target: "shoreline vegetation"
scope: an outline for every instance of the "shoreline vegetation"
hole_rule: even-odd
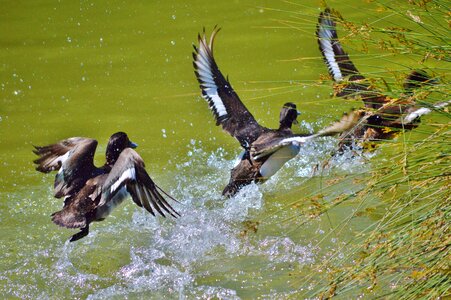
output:
[[[328,212],[349,202],[358,203],[359,209],[349,212],[349,217],[340,224],[332,224],[329,237],[337,234],[352,221],[361,216],[369,216],[373,223],[350,240],[346,241],[329,256],[312,266],[317,272],[293,274],[294,283],[314,288],[298,291],[305,298],[324,298],[355,296],[387,299],[442,299],[451,295],[450,247],[451,243],[450,150],[449,139],[451,115],[446,107],[422,118],[420,126],[411,132],[403,131],[394,140],[378,142],[376,155],[368,160],[372,167],[359,179],[354,179],[359,188],[351,193],[327,197],[325,190],[345,190],[354,174],[327,181],[327,189],[320,189],[287,209],[299,209],[300,216],[313,218],[327,217]],[[385,21],[365,24],[358,24],[342,19],[339,25],[346,34],[342,36],[345,44],[353,39],[358,41],[362,48],[377,48],[380,52],[393,54],[393,66],[406,68],[406,74],[411,67],[396,61],[397,57],[408,56],[416,60],[419,66],[438,79],[438,84],[415,91],[416,102],[421,106],[430,107],[435,103],[451,100],[448,79],[450,56],[450,19],[448,3],[444,1],[411,1],[395,6],[378,2],[380,12],[387,16]],[[374,80],[376,85],[381,85],[394,99],[403,93],[400,77],[398,84],[388,84],[383,80]],[[399,27],[394,24],[399,17],[408,22],[408,26]]]

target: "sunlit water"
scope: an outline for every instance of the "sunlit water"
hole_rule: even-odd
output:
[[[278,299],[295,295],[297,291],[312,288],[312,282],[298,282],[296,274],[312,272],[309,266],[322,260],[370,221],[364,217],[350,220],[338,236],[330,231],[357,208],[352,203],[331,211],[327,217],[315,218],[307,222],[308,216],[299,215],[296,206],[320,191],[337,176],[352,175],[348,184],[324,192],[326,202],[343,193],[351,194],[360,186],[351,179],[362,177],[373,166],[369,156],[357,157],[350,152],[331,160],[326,168],[321,167],[337,143],[333,138],[322,139],[305,145],[298,156],[264,184],[247,186],[233,199],[225,199],[220,195],[240,149],[236,141],[216,127],[193,74],[191,52],[198,33],[205,26],[208,33],[216,23],[223,28],[216,41],[215,55],[223,73],[229,74],[234,88],[258,120],[265,126],[275,127],[281,105],[289,100],[298,104],[302,122],[295,132],[312,132],[336,119],[350,107],[358,105],[330,99],[331,86],[316,83],[326,69],[319,56],[314,31],[320,4],[315,1],[300,4],[268,1],[223,1],[158,2],[131,3],[35,1],[30,3],[5,2],[0,13],[0,187],[0,260],[0,297],[29,299],[66,298],[110,299],[135,298],[206,299],[213,298],[236,299],[267,298]],[[53,175],[43,175],[33,169],[32,145],[44,145],[72,136],[88,136],[99,140],[96,162],[101,165],[107,137],[119,130],[127,132],[138,148],[153,179],[181,203],[173,204],[182,216],[177,219],[154,218],[128,200],[103,222],[93,224],[89,235],[76,243],[66,242],[75,231],[57,227],[50,220],[50,214],[62,208],[62,202],[52,197]],[[354,8],[362,5],[360,1],[327,1],[350,20],[376,20],[381,17],[374,4],[361,11]],[[380,72],[381,60],[371,68],[368,56],[363,64],[366,72]],[[287,20],[294,22],[299,30],[280,24]]]
[[[289,286],[282,278],[287,278],[289,273],[307,266],[315,261],[320,247],[313,245],[315,239],[305,240],[296,238],[299,234],[279,234],[294,227],[284,223],[286,212],[269,216],[271,224],[279,229],[269,228],[245,233],[246,227],[243,222],[262,218],[270,206],[283,207],[284,203],[278,202],[268,203],[272,197],[262,196],[283,193],[303,184],[315,175],[314,169],[334,148],[334,140],[325,139],[318,143],[309,143],[302,148],[301,153],[266,183],[259,185],[252,184],[246,187],[233,199],[224,199],[221,195],[222,188],[228,179],[228,172],[235,162],[226,158],[225,150],[205,151],[201,142],[193,140],[186,146],[186,160],[178,163],[175,171],[171,171],[171,187],[167,191],[181,202],[174,205],[182,216],[176,220],[153,217],[130,202],[120,208],[105,222],[92,224],[90,235],[76,243],[65,242],[73,231],[67,230],[53,238],[49,245],[45,236],[37,237],[36,233],[46,235],[45,229],[35,227],[33,223],[26,225],[28,232],[20,234],[20,251],[14,254],[14,261],[4,257],[8,263],[7,269],[2,271],[1,278],[5,284],[1,293],[22,298],[45,298],[71,294],[76,297],[87,297],[91,299],[110,299],[114,297],[137,296],[159,298],[165,296],[182,299],[195,297],[204,298],[217,297],[230,299],[251,296],[255,293],[265,296],[278,298],[295,293],[299,286]],[[51,189],[46,187],[42,190],[47,197],[46,201],[34,201],[32,192],[31,197],[23,198],[24,192],[10,193],[8,201],[16,204],[12,215],[22,214],[24,219],[34,218],[37,212],[48,212],[51,199]],[[361,161],[353,159],[352,164],[342,165],[342,157],[331,162],[339,172],[361,172]],[[41,213],[48,222],[43,222],[46,229],[57,230],[47,217],[48,213]],[[317,223],[317,228],[313,234],[325,234]],[[189,172],[196,166],[196,172]]]

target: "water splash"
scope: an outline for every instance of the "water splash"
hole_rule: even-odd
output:
[[[265,198],[276,193],[280,194],[302,184],[302,179],[315,176],[314,167],[328,157],[335,146],[334,140],[325,139],[318,143],[309,143],[303,146],[299,155],[290,161],[274,176],[262,185],[251,184],[243,188],[233,199],[222,198],[221,192],[229,177],[229,173],[234,163],[233,156],[222,148],[211,151],[206,151],[201,142],[193,141],[187,146],[185,160],[178,164],[171,181],[172,190],[167,191],[182,203],[173,205],[182,216],[176,220],[153,217],[132,205],[120,208],[128,217],[115,217],[122,212],[116,212],[106,221],[108,225],[95,225],[88,236],[79,242],[61,244],[61,234],[53,237],[54,241],[39,251],[33,250],[34,264],[28,259],[22,260],[19,267],[0,274],[8,283],[14,271],[24,275],[33,271],[37,281],[48,282],[48,286],[31,289],[29,280],[8,285],[15,290],[14,295],[21,298],[44,298],[56,295],[64,295],[69,291],[75,297],[94,299],[105,299],[134,296],[140,298],[151,293],[157,297],[166,297],[183,299],[198,298],[212,298],[240,299],[240,294],[247,289],[252,290],[264,280],[272,283],[262,289],[262,295],[273,297],[283,297],[293,292],[284,287],[283,283],[277,283],[278,272],[295,269],[314,262],[317,249],[311,245],[284,235],[243,235],[243,223],[262,214],[269,204]],[[31,201],[38,211],[48,211],[48,204],[44,201]],[[345,158],[337,158],[334,164],[344,171],[352,169],[353,165],[344,166]],[[48,188],[42,188],[38,194],[52,194]],[[1,294],[10,295],[6,291],[2,289]],[[58,228],[48,227],[59,233]],[[26,205],[18,200],[18,206]]]

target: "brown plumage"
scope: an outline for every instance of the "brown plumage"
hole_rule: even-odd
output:
[[[298,112],[295,104],[288,102],[283,105],[279,118],[279,128],[271,129],[261,126],[241,101],[229,82],[218,68],[213,55],[213,44],[219,29],[216,27],[208,41],[205,32],[198,36],[199,47],[194,46],[193,63],[195,74],[199,82],[203,97],[207,100],[217,122],[227,132],[238,140],[243,149],[236,166],[232,169],[229,182],[222,193],[227,196],[233,196],[244,186],[253,182],[260,182],[264,181],[273,175],[289,160],[298,154],[303,143],[315,137],[336,134],[331,130],[313,135],[305,134],[294,135],[291,130],[292,124],[297,121]],[[340,132],[350,127],[342,126]],[[340,126],[335,126],[336,131]]]
[[[394,99],[384,94],[370,85],[364,76],[360,74],[347,54],[343,49],[338,39],[335,22],[337,18],[330,9],[326,8],[319,16],[316,34],[319,47],[330,74],[334,81],[335,96],[351,99],[361,99],[366,109],[361,119],[355,127],[341,134],[339,147],[341,150],[354,142],[360,143],[368,141],[375,141],[391,139],[403,130],[410,130],[418,126],[420,116],[425,114],[426,110],[416,104],[413,89],[436,83],[422,70],[411,71],[404,84],[405,94],[399,99]],[[434,109],[443,108],[443,102],[432,106],[428,113]]]
[[[179,215],[171,206],[160,193],[161,192],[170,198],[175,200],[158,187],[152,180],[146,172],[144,162],[137,152],[132,149],[136,147],[122,131],[110,136],[106,151],[106,162],[101,168],[94,167],[93,158],[97,144],[96,140],[85,138],[72,138],[64,140],[58,143],[42,147],[35,147],[34,153],[40,157],[34,161],[37,165],[36,170],[46,173],[58,170],[55,180],[55,198],[64,197],[64,205],[63,209],[52,214],[52,221],[61,226],[69,228],[81,228],[80,232],[72,236],[71,241],[75,241],[89,234],[89,226],[91,222],[104,220],[116,206],[117,206],[130,194],[133,200],[138,206],[143,207],[150,213],[155,216],[156,212],[163,216],[169,214],[175,217]]]
[[[229,81],[223,76],[216,63],[213,54],[213,43],[220,28],[215,28],[208,42],[205,32],[198,36],[199,47],[194,46],[193,63],[195,74],[199,82],[203,97],[207,100],[216,120],[217,125],[221,125],[224,130],[239,141],[240,145],[244,148],[240,161],[236,167],[232,170],[229,184],[223,189],[223,195],[232,196],[243,186],[254,181],[258,181],[265,176],[259,172],[261,168],[269,156],[257,161],[253,161],[249,151],[255,141],[263,139],[270,139],[275,136],[286,137],[292,135],[291,126],[296,120],[298,113],[295,104],[289,102],[284,105],[280,114],[280,123],[278,129],[270,129],[260,125],[242,102],[232,87]],[[295,155],[299,150],[294,149]]]

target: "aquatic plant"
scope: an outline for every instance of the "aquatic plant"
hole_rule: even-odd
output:
[[[327,213],[349,203],[358,203],[358,209],[348,213],[348,217],[338,225],[333,223],[327,237],[338,236],[343,229],[365,216],[371,220],[358,234],[335,249],[316,264],[316,272],[293,274],[299,286],[311,286],[298,291],[302,296],[323,298],[355,296],[378,298],[407,299],[436,299],[451,295],[450,263],[451,259],[450,247],[451,243],[450,224],[451,217],[449,135],[451,114],[445,109],[423,118],[423,124],[412,132],[402,132],[396,140],[382,141],[376,155],[367,160],[373,167],[363,173],[341,176],[325,182],[323,187],[290,205],[288,209],[299,209],[302,218],[316,219],[320,216],[327,218]],[[450,90],[446,75],[450,68],[446,64],[450,61],[449,8],[446,1],[412,1],[393,6],[379,2],[376,11],[385,17],[384,22],[375,22],[364,24],[341,21],[340,26],[345,26],[347,34],[342,41],[359,44],[362,51],[369,48],[393,55],[387,56],[393,65],[406,67],[403,62],[407,56],[440,80],[434,88],[420,89],[415,93],[417,103],[425,106],[450,99]],[[373,83],[383,85],[393,97],[399,97],[403,92],[400,82],[388,85],[383,79],[376,79]],[[354,185],[354,190],[334,195],[333,190],[345,191],[350,183]],[[398,20],[407,25],[396,26]]]

